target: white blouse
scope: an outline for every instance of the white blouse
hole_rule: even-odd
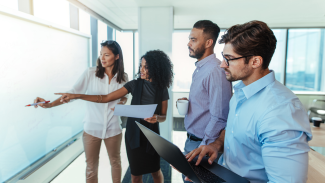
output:
[[[105,139],[119,134],[122,132],[120,116],[113,116],[114,111],[110,110],[121,100],[116,100],[108,103],[102,103],[86,102],[87,109],[84,121],[84,131],[89,134],[98,138]],[[68,91],[68,93],[80,94],[97,95],[105,95],[119,89],[123,87],[128,80],[127,74],[125,74],[126,81],[119,84],[117,81],[117,74],[111,79],[111,83],[109,85],[109,78],[105,72],[103,79],[98,78],[95,74],[96,74],[96,67],[93,67],[86,70],[81,76],[71,90]],[[99,101],[100,101],[100,96],[98,97]]]

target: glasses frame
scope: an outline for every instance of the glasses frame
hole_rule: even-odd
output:
[[[228,67],[229,65],[229,61],[234,60],[241,59],[242,58],[246,58],[252,56],[253,56],[255,55],[251,55],[239,57],[231,59],[227,59],[224,55],[222,51],[221,53],[223,58],[226,62],[225,62]]]

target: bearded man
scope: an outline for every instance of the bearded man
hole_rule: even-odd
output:
[[[185,143],[184,151],[188,153],[202,145],[207,145],[216,140],[219,136],[221,131],[225,128],[229,109],[229,102],[232,95],[232,84],[227,80],[224,69],[220,68],[221,62],[214,53],[214,48],[216,44],[220,29],[218,25],[208,20],[202,20],[195,23],[190,33],[188,42],[189,56],[198,60],[195,62],[196,68],[192,76],[192,81],[190,89],[189,98],[181,98],[177,100],[189,100],[189,105],[188,112],[184,119],[184,123],[187,133],[187,139]]]

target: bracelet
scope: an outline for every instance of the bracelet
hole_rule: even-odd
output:
[[[95,102],[98,102],[98,94],[97,97],[97,101]]]
[[[100,95],[101,98],[100,103],[102,102],[102,96]]]

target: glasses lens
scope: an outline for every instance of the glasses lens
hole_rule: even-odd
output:
[[[227,58],[223,55],[223,52],[221,53],[224,60],[227,66],[229,66],[229,62]]]

